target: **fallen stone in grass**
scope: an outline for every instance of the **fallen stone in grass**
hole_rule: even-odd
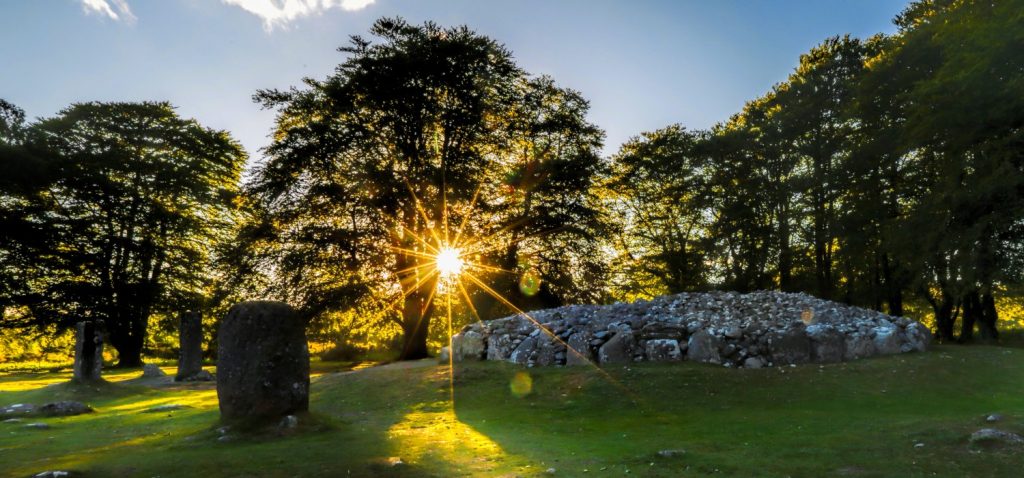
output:
[[[992,414],[990,414],[985,417],[985,421],[989,423],[992,423],[1002,421],[1004,417],[1000,414],[996,413]]]
[[[179,382],[188,382],[209,381],[213,381],[215,377],[209,371],[201,370],[196,373],[178,378],[176,376],[175,380]]]
[[[50,425],[45,423],[40,422],[37,422],[33,423],[29,423],[23,426],[23,428],[34,429],[50,429],[51,427]]]
[[[11,423],[11,424],[15,423],[19,423],[23,421],[21,418],[11,418],[1,421],[4,423]]]
[[[34,413],[36,408],[33,404],[24,404],[20,403],[18,404],[14,404],[0,409],[0,417],[26,415],[30,415]]]
[[[403,460],[399,457],[389,457],[387,461],[388,461],[388,464],[392,467],[397,467],[401,466],[405,464]]]
[[[166,404],[163,405],[152,407],[144,411],[146,413],[156,413],[173,411],[183,409],[189,407],[179,404]]]
[[[76,472],[72,471],[53,470],[51,471],[46,471],[31,475],[35,478],[70,478],[80,475]]]
[[[44,416],[52,417],[71,416],[79,415],[95,411],[85,403],[74,401],[58,401],[45,404],[38,408],[38,413]]]
[[[667,449],[663,450],[657,451],[657,455],[664,458],[669,458],[682,455],[686,453],[684,449]]]
[[[969,438],[969,445],[980,446],[1019,445],[1024,444],[1024,437],[1014,433],[991,428],[986,428],[974,432]]]

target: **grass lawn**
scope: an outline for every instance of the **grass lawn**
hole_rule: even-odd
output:
[[[19,477],[46,470],[73,469],[85,476],[109,477],[230,476],[538,476],[553,468],[555,476],[882,476],[1020,476],[1024,461],[1024,449],[972,450],[967,443],[968,434],[987,425],[983,416],[994,411],[1006,416],[996,427],[1024,434],[1024,349],[947,346],[925,353],[865,360],[846,364],[753,370],[735,370],[696,364],[642,364],[598,370],[590,367],[525,369],[497,362],[458,365],[452,378],[447,367],[428,362],[382,366],[343,374],[338,364],[318,364],[312,388],[310,427],[287,436],[259,436],[218,442],[216,393],[211,384],[169,385],[139,380],[140,370],[110,371],[107,385],[89,389],[67,385],[68,372],[0,374],[0,405],[78,398],[92,405],[98,413],[66,418],[31,419],[51,424],[50,430],[25,429],[23,423],[0,423],[0,475]],[[156,414],[146,410],[161,404],[182,404],[188,408]]]

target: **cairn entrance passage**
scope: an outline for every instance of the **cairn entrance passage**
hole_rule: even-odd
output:
[[[520,315],[468,325],[452,339],[453,360],[504,360],[528,366],[626,363],[645,361],[671,362],[685,360],[748,368],[807,363],[825,363],[853,360],[873,356],[926,350],[932,338],[929,330],[919,322],[874,311],[819,299],[806,294],[762,291],[746,294],[730,292],[684,293],[628,304],[568,306],[529,313],[550,335],[528,318]]]

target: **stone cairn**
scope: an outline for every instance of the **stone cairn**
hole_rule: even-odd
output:
[[[75,347],[75,355],[73,367],[73,380],[80,382],[92,382],[101,380],[103,341],[100,329],[102,322],[82,321],[76,324]]]
[[[291,306],[280,302],[264,301],[249,301],[233,306],[220,327],[218,334],[217,390],[222,421],[232,423],[260,424],[273,422],[289,415],[308,410],[309,384],[309,353],[304,329],[305,325]]]
[[[202,315],[198,312],[191,311],[182,313],[179,317],[179,356],[177,373],[174,379],[176,381],[207,381],[212,380],[212,376],[202,369],[203,356],[202,358]]]
[[[926,350],[931,338],[929,330],[919,322],[874,311],[823,300],[804,294],[762,291],[746,294],[731,292],[685,293],[627,304],[570,306],[532,312],[528,314],[550,333],[544,332],[530,319],[521,315],[467,325],[452,339],[452,360],[502,360],[528,366],[575,365],[591,362],[603,365],[645,361],[668,362],[685,360],[749,368],[808,363],[830,363],[874,356]]]

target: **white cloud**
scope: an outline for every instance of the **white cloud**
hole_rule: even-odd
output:
[[[296,18],[319,14],[333,8],[338,8],[348,11],[354,11],[362,9],[373,3],[376,0],[221,0],[227,4],[237,6],[263,19],[264,28],[269,32],[276,26],[286,26]]]
[[[125,0],[81,0],[82,2],[84,11],[88,14],[94,13],[108,17],[116,21],[123,21],[127,23],[133,23],[137,20]]]

